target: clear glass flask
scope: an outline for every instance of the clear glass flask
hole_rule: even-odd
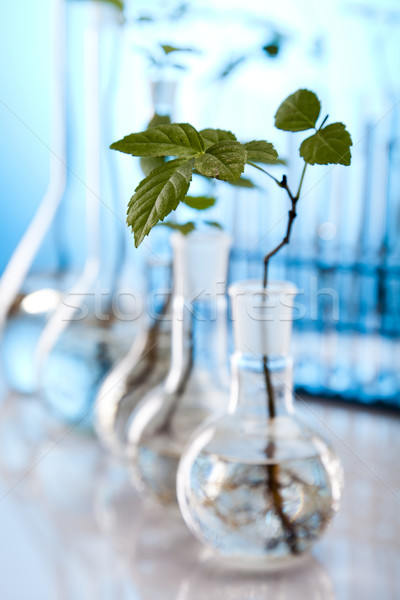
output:
[[[146,393],[161,383],[167,375],[170,367],[171,327],[171,288],[172,258],[168,241],[169,233],[162,227],[152,233],[151,248],[145,261],[146,295],[145,317],[142,321],[143,326],[125,357],[110,371],[100,388],[96,399],[94,413],[94,424],[96,432],[103,446],[115,456],[123,460],[126,458],[127,434],[128,424],[132,413]],[[173,118],[177,82],[161,79],[150,81],[152,111],[148,126],[152,126],[160,117]],[[147,157],[139,162],[145,175],[156,166],[154,159]]]
[[[51,29],[51,52],[49,57],[50,85],[50,133],[49,176],[47,188],[31,221],[14,251],[0,279],[0,315],[2,375],[8,386],[21,393],[28,394],[36,390],[37,380],[33,358],[38,338],[49,316],[61,302],[63,292],[70,287],[83,264],[83,260],[72,252],[71,236],[60,235],[58,217],[64,198],[67,176],[65,65],[66,53],[65,1],[56,0],[49,6]],[[77,216],[77,206],[70,203],[63,215],[66,220],[82,221]]]
[[[219,556],[245,568],[272,569],[298,562],[326,528],[339,505],[342,486],[342,470],[338,459],[324,440],[296,417],[293,404],[292,381],[292,362],[289,356],[293,299],[297,289],[289,283],[270,283],[266,292],[259,282],[247,282],[231,286],[235,350],[232,360],[231,400],[227,412],[204,425],[193,436],[183,454],[180,464],[177,484],[179,505],[186,523],[195,535]]]
[[[2,330],[1,354],[4,377],[11,388],[28,395],[38,390],[43,357],[54,344],[69,318],[64,304],[80,304],[83,297],[104,286],[105,279],[114,291],[125,262],[125,243],[124,208],[116,206],[115,201],[119,196],[116,179],[107,150],[109,144],[115,137],[112,132],[112,108],[117,87],[121,13],[112,3],[89,0],[74,1],[57,0],[51,5],[53,39],[51,77],[51,103],[52,107],[50,169],[48,189],[30,225],[14,253],[0,281],[0,326]],[[84,333],[80,337],[82,344],[88,343]],[[102,375],[93,369],[96,379]],[[66,291],[70,291],[70,298],[65,300]],[[53,375],[46,367],[46,374]]]
[[[68,2],[69,66],[72,83],[68,100],[71,134],[75,134],[75,150],[73,175],[67,185],[66,195],[75,201],[79,198],[86,210],[84,239],[86,244],[86,260],[84,269],[79,278],[64,296],[62,302],[48,320],[40,336],[35,353],[35,365],[39,374],[40,392],[48,405],[64,422],[91,426],[93,405],[100,385],[108,372],[128,351],[136,332],[140,298],[133,286],[133,265],[128,254],[128,236],[124,216],[125,208],[120,199],[116,159],[108,147],[115,138],[113,106],[118,86],[121,28],[120,12],[109,3],[84,0],[79,2]]]
[[[176,471],[183,447],[196,427],[212,414],[226,407],[228,399],[226,354],[227,344],[226,287],[230,242],[230,236],[216,230],[191,232],[187,237],[177,233],[172,235],[173,259],[172,336],[170,370],[164,382],[145,396],[133,414],[128,433],[128,456],[135,484],[143,494],[167,505],[174,505],[176,501]]]
[[[147,263],[148,289],[146,310],[147,314],[142,331],[136,338],[128,353],[109,373],[99,389],[94,408],[94,426],[102,445],[122,460],[126,458],[127,434],[130,417],[138,404],[149,391],[161,383],[167,375],[170,367],[171,329],[171,284],[170,280],[171,266],[167,260],[163,264],[156,259]]]

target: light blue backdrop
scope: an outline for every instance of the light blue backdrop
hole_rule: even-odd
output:
[[[49,0],[20,0],[16,2],[0,2],[0,9],[0,156],[0,190],[1,194],[0,215],[1,230],[0,247],[0,271],[3,270],[17,242],[29,223],[47,187],[49,153],[46,146],[49,142],[49,57],[50,47],[49,24]]]

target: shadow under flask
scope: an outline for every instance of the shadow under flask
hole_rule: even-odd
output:
[[[171,344],[171,366],[165,381],[146,395],[133,414],[128,431],[128,458],[135,486],[145,495],[167,505],[176,505],[176,473],[181,453],[191,434],[204,420],[227,406],[228,400],[227,340],[226,285],[230,243],[230,236],[218,231],[196,231],[186,236],[176,233],[171,236],[173,251],[172,339]]]
[[[232,303],[235,350],[232,360],[231,398],[227,412],[206,423],[195,432],[182,455],[177,478],[177,492],[180,509],[190,530],[218,556],[244,568],[257,569],[275,569],[299,562],[326,528],[339,506],[343,481],[342,469],[339,460],[324,440],[296,417],[293,403],[292,380],[292,361],[289,355],[292,319],[292,306],[296,288],[288,282],[271,282],[266,291],[258,281],[246,281],[231,286],[229,291]]]

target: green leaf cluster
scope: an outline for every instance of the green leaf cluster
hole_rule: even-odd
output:
[[[146,131],[131,134],[112,144],[110,148],[140,158],[145,176],[136,189],[128,205],[127,223],[133,230],[136,248],[156,225],[163,221],[182,202],[198,210],[203,210],[213,205],[215,199],[203,197],[194,198],[187,195],[194,174],[244,187],[254,187],[250,179],[241,177],[247,163],[265,172],[281,187],[287,187],[285,175],[281,182],[258,165],[282,165],[286,162],[279,158],[273,144],[264,140],[257,140],[241,143],[231,131],[209,128],[198,131],[189,123],[170,123],[168,118],[155,115]],[[275,114],[275,126],[279,129],[290,132],[300,132],[314,129],[315,133],[305,139],[300,145],[299,152],[305,164],[297,195],[290,197],[297,202],[300,192],[306,165],[336,164],[349,165],[351,160],[350,148],[352,144],[351,137],[342,123],[335,123],[325,126],[326,116],[317,129],[317,123],[321,110],[321,104],[317,96],[309,90],[301,89],[285,99]],[[170,227],[188,234],[195,225],[190,222],[183,225],[165,223]],[[219,224],[208,223],[215,226]]]
[[[134,156],[141,157],[141,164],[146,176],[139,184],[128,205],[127,222],[134,234],[136,247],[140,244],[153,227],[164,220],[182,202],[195,209],[202,210],[211,206],[216,202],[213,198],[187,196],[193,173],[245,187],[253,187],[252,181],[241,177],[249,154],[255,162],[271,162],[279,158],[271,143],[254,141],[247,144],[240,144],[232,132],[218,129],[206,129],[198,132],[191,124],[162,122],[156,115],[146,131],[131,134],[112,144],[110,148]],[[174,160],[164,160],[171,156]],[[208,225],[216,226],[214,222]]]
[[[321,104],[315,93],[305,89],[301,89],[288,97],[280,106],[275,115],[275,126],[279,129],[291,132],[297,132],[315,129],[315,133],[303,141],[299,148],[300,155],[307,164],[313,165],[317,164],[321,165],[334,164],[350,165],[351,159],[350,148],[352,144],[351,137],[344,124],[339,122],[324,126],[327,116],[322,122],[321,126],[317,129],[316,124],[321,112]]]

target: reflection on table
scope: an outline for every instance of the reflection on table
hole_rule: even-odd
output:
[[[400,597],[400,517],[399,504],[400,474],[396,463],[400,448],[399,417],[342,406],[299,402],[305,418],[313,420],[325,435],[330,436],[344,464],[346,484],[342,507],[330,530],[303,564],[294,569],[271,574],[239,572],[216,560],[188,531],[178,512],[143,504],[131,485],[125,468],[100,450],[94,436],[78,430],[61,428],[45,410],[40,400],[10,395],[4,398],[0,408],[0,487],[3,530],[0,543],[2,562],[1,597],[12,598],[84,600],[90,599],[153,600],[246,600],[278,598],[282,600],[377,600],[394,600]]]

